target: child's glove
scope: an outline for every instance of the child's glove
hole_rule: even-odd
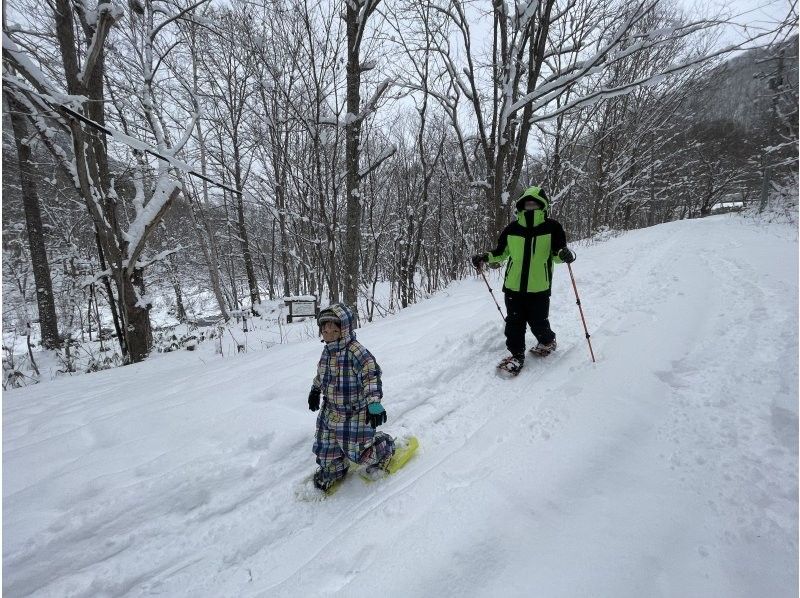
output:
[[[309,410],[313,412],[319,410],[320,400],[320,390],[312,388],[309,394],[308,399]]]
[[[385,410],[380,403],[374,402],[368,404],[367,417],[367,421],[374,429],[378,426],[387,421],[387,415]]]

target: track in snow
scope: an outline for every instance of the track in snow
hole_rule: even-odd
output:
[[[413,432],[422,441],[419,455],[398,475],[373,486],[346,484],[331,500],[307,504],[294,499],[295,485],[314,468],[311,446],[314,421],[304,402],[321,346],[308,342],[203,364],[187,354],[6,394],[4,398],[4,590],[8,596],[168,595],[173,596],[457,595],[490,596],[794,595],[797,570],[797,230],[759,227],[733,218],[712,218],[639,230],[581,252],[574,267],[598,362],[591,365],[566,269],[557,272],[550,317],[561,347],[555,356],[529,362],[517,379],[500,380],[493,369],[505,351],[501,321],[481,280],[471,280],[358,332],[383,367],[389,433]]]

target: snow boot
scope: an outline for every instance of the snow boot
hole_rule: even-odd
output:
[[[547,343],[543,343],[539,342],[536,346],[529,351],[534,355],[541,357],[545,357],[549,355],[556,350],[557,346],[556,340],[554,338],[551,342]]]
[[[370,465],[365,468],[365,476],[371,480],[376,480],[388,474],[388,465],[393,455],[388,455],[383,459],[376,463]]]
[[[387,459],[381,461],[380,463],[369,466],[360,472],[360,475],[365,482],[370,483],[377,481],[387,476],[395,473],[406,465],[406,464],[415,454],[419,446],[419,442],[416,437],[412,436],[403,439],[396,443],[394,453]]]
[[[394,438],[382,432],[376,432],[373,445],[369,450],[371,450],[378,454],[383,453],[383,456],[377,461],[369,465],[365,469],[366,473],[369,477],[374,479],[382,476],[388,474],[388,465],[395,452]],[[382,450],[378,450],[378,445],[385,444],[388,446]]]
[[[324,470],[320,468],[313,475],[313,483],[316,488],[326,493],[330,493],[345,477],[347,469],[344,470],[343,475],[337,478],[331,478],[326,474]]]

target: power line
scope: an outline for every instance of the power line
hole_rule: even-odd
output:
[[[166,156],[148,146],[143,142],[137,140],[138,146],[125,142],[121,137],[126,135],[108,128],[90,119],[67,106],[44,99],[47,103],[54,107],[57,107],[79,121],[137,150],[142,151],[169,163],[174,167],[184,171],[193,176],[237,195],[243,195],[243,192],[235,189],[223,183],[220,183],[209,177],[192,169],[186,165],[183,168],[175,164],[177,160],[173,157]]]

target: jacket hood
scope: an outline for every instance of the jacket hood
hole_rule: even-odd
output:
[[[532,186],[527,188],[516,202],[516,208],[518,212],[524,211],[524,204],[527,200],[532,199],[538,202],[542,207],[541,209],[547,214],[549,213],[550,205],[549,200],[544,190],[536,186]]]
[[[318,323],[326,316],[333,314],[339,320],[342,333],[342,340],[346,340],[355,339],[355,334],[352,329],[354,317],[353,313],[349,307],[342,303],[335,303],[320,311],[319,315],[317,319]]]

